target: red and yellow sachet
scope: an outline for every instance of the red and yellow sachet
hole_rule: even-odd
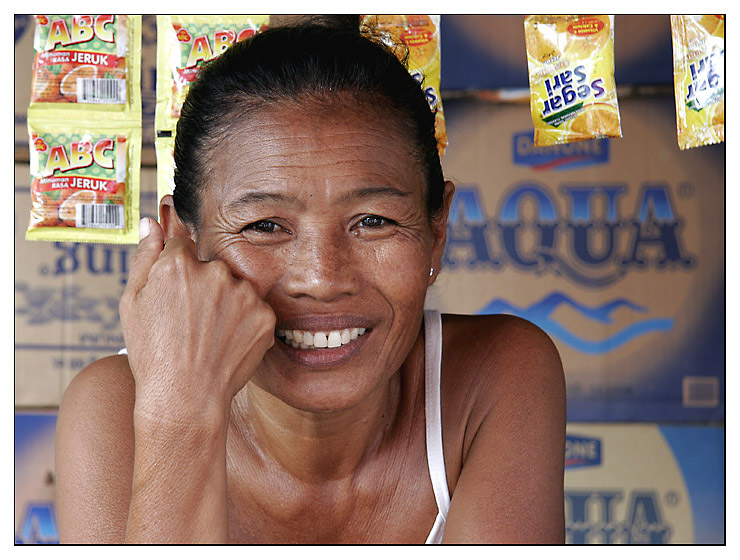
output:
[[[174,190],[174,162],[173,153],[176,128],[182,106],[191,85],[198,75],[203,64],[219,56],[232,44],[261,32],[269,27],[269,15],[158,15],[157,20],[157,87],[155,117],[155,149],[157,161],[157,185],[158,199]]]
[[[80,15],[37,15],[34,39],[34,65],[28,114],[30,187],[31,207],[26,240],[115,243],[138,243],[142,119],[141,104],[141,16],[98,14]]]

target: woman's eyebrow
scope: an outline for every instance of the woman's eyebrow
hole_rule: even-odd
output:
[[[407,198],[413,196],[413,192],[403,190],[393,186],[384,186],[371,186],[355,189],[346,193],[340,198],[340,202],[345,202],[358,199],[379,198],[387,197],[400,198]]]
[[[301,208],[306,206],[297,196],[278,192],[255,190],[250,190],[232,201],[226,204],[225,209],[230,210],[242,206],[267,202],[275,202],[283,204],[289,204]],[[384,186],[369,186],[351,190],[343,194],[337,201],[339,203],[345,203],[357,200],[362,200],[388,197],[402,199],[407,199],[413,196],[413,192],[403,190],[393,186]]]
[[[229,210],[240,206],[265,202],[276,202],[285,204],[289,204],[297,206],[304,206],[297,197],[281,193],[266,191],[253,190],[245,193],[236,199],[226,204],[226,209]]]

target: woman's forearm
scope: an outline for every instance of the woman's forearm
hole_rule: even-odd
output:
[[[130,543],[226,543],[228,536],[227,525],[226,472],[226,422],[207,422],[194,418],[162,419],[139,413],[135,415],[135,451],[131,501],[125,540]]]

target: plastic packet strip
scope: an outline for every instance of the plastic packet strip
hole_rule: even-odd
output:
[[[524,18],[524,24],[530,91],[530,104],[534,130],[534,146],[542,146],[568,143],[592,138],[621,137],[621,124],[614,77],[614,15],[531,15]]]
[[[396,53],[401,61],[407,56],[407,68],[411,75],[420,83],[431,109],[435,112],[435,125],[439,154],[443,155],[448,144],[445,119],[440,90],[441,80],[441,58],[440,15],[362,15],[361,28],[366,32],[376,36]]]
[[[31,208],[26,236],[28,240],[113,243],[138,243],[138,233],[142,129],[141,96],[141,16],[131,15],[37,15],[34,39],[34,69],[31,99],[28,110],[29,156]]]
[[[671,15],[671,25],[673,56],[674,84],[677,124],[677,136],[679,148],[683,150],[691,148],[723,142],[725,125],[724,109],[725,101],[725,44],[724,37],[725,15]]]

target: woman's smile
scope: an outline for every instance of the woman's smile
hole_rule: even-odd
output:
[[[326,369],[340,366],[352,359],[361,349],[370,333],[364,328],[355,327],[351,329],[314,332],[297,330],[277,331],[277,349],[287,355],[290,359],[303,366],[314,369]]]
[[[283,353],[294,362],[305,367],[323,369],[340,366],[356,355],[363,346],[378,320],[354,314],[334,314],[329,316],[325,315],[312,315],[297,317],[278,322],[275,335],[277,342],[273,350]]]

